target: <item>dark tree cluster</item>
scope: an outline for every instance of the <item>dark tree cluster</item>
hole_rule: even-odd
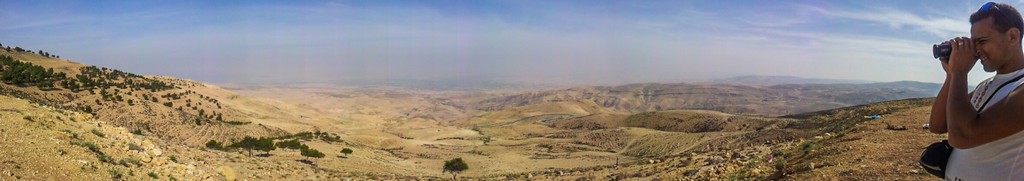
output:
[[[292,140],[281,141],[276,144],[279,148],[291,149],[295,150],[299,150],[301,155],[307,157],[321,158],[325,156],[325,154],[315,149],[310,148],[306,145],[301,143],[296,139],[290,139]]]
[[[54,83],[66,79],[66,74],[61,72],[56,74],[52,68],[46,69],[40,66],[25,62],[18,61],[8,56],[0,56],[0,80],[6,83],[24,86],[29,85],[33,85],[38,87],[41,89],[51,89],[55,88]]]
[[[59,58],[59,56],[48,53],[50,52],[45,52],[41,50],[40,51],[39,49],[37,54],[38,54],[45,57],[52,58]]]
[[[52,54],[48,52],[44,52],[43,50],[33,51],[25,49],[20,47],[16,47],[12,49],[10,46],[4,47],[3,44],[0,44],[0,49],[4,49],[7,51],[14,51],[20,53],[35,53],[45,57],[52,58],[59,58],[59,56]]]
[[[177,87],[160,81],[143,77],[137,74],[129,73],[114,69],[102,68],[98,68],[94,66],[89,66],[81,68],[81,74],[76,77],[80,87],[85,89],[104,88],[116,87],[121,89],[144,90],[148,90],[152,92],[174,89]]]
[[[301,149],[300,152],[301,155],[307,157],[321,158],[325,156],[323,153],[315,149],[308,148],[306,149]]]
[[[281,141],[276,143],[277,147],[286,149],[290,149],[299,150],[305,148],[309,149],[307,148],[309,147],[304,144],[300,143],[299,141],[295,139],[290,139],[292,140]]]
[[[306,157],[321,158],[325,157],[324,153],[312,148],[307,145],[302,143],[297,139],[292,139],[280,141],[274,143],[275,138],[255,138],[248,136],[246,136],[241,140],[226,146],[219,142],[211,140],[205,144],[206,148],[217,150],[244,149],[248,151],[250,156],[253,156],[252,152],[253,150],[266,152],[266,156],[270,154],[268,153],[278,148],[287,149],[298,150],[302,156]],[[352,153],[352,149],[346,148],[340,153],[347,155]],[[312,133],[308,134],[312,136]]]
[[[278,148],[275,146],[272,138],[255,138],[247,136],[240,141],[232,144],[227,147],[232,148],[242,148],[248,150],[250,156],[252,156],[252,150],[262,151],[270,153],[269,152]]]
[[[301,139],[308,141],[314,139],[319,139],[326,142],[330,143],[335,142],[342,142],[341,138],[337,134],[317,131],[313,132],[301,132],[296,134],[280,137],[276,139],[290,139],[294,138]]]

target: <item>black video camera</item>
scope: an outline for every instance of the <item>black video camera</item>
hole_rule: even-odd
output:
[[[952,47],[950,43],[948,42],[943,42],[945,43],[937,44],[933,45],[933,56],[941,61],[948,61],[951,54]]]

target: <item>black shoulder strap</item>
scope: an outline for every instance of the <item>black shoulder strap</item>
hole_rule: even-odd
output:
[[[1022,78],[1024,78],[1024,75],[1021,75],[1004,83],[998,87],[982,105],[979,109],[978,108],[979,113],[983,110],[995,95],[997,93],[1005,86],[1011,83],[1012,83],[1016,82]]]

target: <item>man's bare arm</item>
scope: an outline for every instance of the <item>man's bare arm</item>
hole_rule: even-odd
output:
[[[940,89],[939,93],[936,97],[932,106],[931,113],[929,121],[929,129],[932,133],[941,134],[947,132],[946,118],[947,114],[946,114],[948,95],[948,90],[950,86],[950,80],[951,76],[947,74],[945,81]]]
[[[1000,101],[993,104],[980,113],[974,109],[969,100],[969,96],[967,92],[967,78],[966,74],[960,74],[952,77],[949,82],[950,86],[948,91],[947,108],[947,128],[949,135],[949,142],[951,146],[962,149],[972,148],[981,145],[1003,138],[1018,132],[1024,129],[1024,121],[1020,121],[1024,116],[1024,89],[1014,89],[1007,97]]]

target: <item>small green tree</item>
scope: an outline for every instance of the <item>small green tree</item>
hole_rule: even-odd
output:
[[[291,140],[282,141],[277,143],[276,142],[276,146],[280,148],[283,148],[297,150],[301,149],[303,145],[297,140],[293,139]]]
[[[257,150],[267,152],[265,153],[269,154],[269,152],[276,149],[276,147],[273,142],[273,139],[269,138],[261,138],[256,141],[255,149]]]
[[[305,157],[321,158],[325,156],[323,153],[315,149],[309,148],[304,148],[300,150],[300,154]]]
[[[353,150],[349,148],[343,148],[345,149],[341,150],[341,153],[345,155],[346,159],[347,158],[349,154],[353,153]]]
[[[456,158],[451,160],[445,161],[444,168],[443,172],[448,172],[452,174],[453,175],[453,179],[457,179],[457,174],[458,174],[468,169],[468,165],[460,158]]]
[[[252,150],[255,149],[258,144],[258,140],[255,138],[247,136],[245,136],[241,141],[234,143],[228,147],[239,148],[244,148],[248,151],[250,158],[252,155]]]

